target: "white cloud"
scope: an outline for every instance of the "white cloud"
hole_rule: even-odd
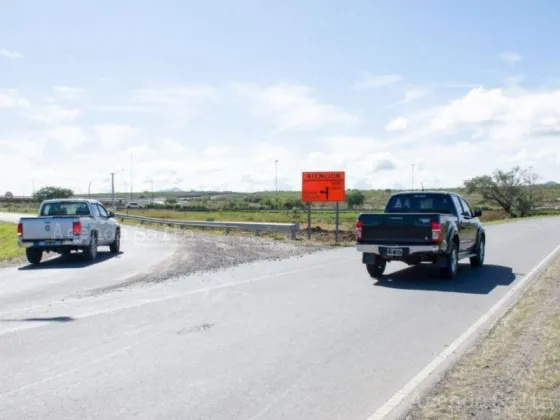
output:
[[[511,64],[514,64],[522,60],[522,56],[517,53],[513,52],[505,52],[500,55],[501,59]]]
[[[312,89],[304,85],[296,85],[284,83],[263,87],[251,84],[235,83],[233,86],[236,92],[252,101],[256,114],[270,120],[281,130],[316,130],[329,125],[356,126],[360,120],[358,116],[335,105],[323,102],[317,98]]]
[[[68,86],[53,86],[53,90],[57,96],[62,99],[66,99],[70,100],[82,98],[85,93],[85,89],[72,87]]]
[[[354,88],[357,89],[364,89],[381,87],[397,83],[402,80],[402,76],[397,74],[390,74],[378,75],[366,74],[362,80],[355,83]]]
[[[408,103],[419,99],[426,96],[428,94],[428,90],[425,88],[420,87],[416,87],[410,89],[406,91],[403,99],[400,103]]]
[[[392,120],[386,125],[385,129],[388,131],[403,131],[407,129],[408,125],[408,120],[404,117],[397,117]]]
[[[124,96],[119,102],[90,105],[89,109],[105,113],[125,113],[150,115],[165,119],[166,123],[177,129],[201,115],[207,110],[207,105],[218,101],[220,97],[216,88],[208,85],[177,85],[169,87],[160,87],[136,89],[129,94]]]
[[[38,106],[30,111],[26,116],[31,119],[49,124],[59,124],[68,121],[72,121],[80,115],[81,111],[76,108],[67,108],[52,104],[50,105]]]
[[[135,104],[148,107],[169,106],[185,106],[197,101],[211,99],[215,98],[217,93],[213,87],[204,85],[199,85],[185,86],[181,85],[167,88],[158,88],[140,89],[133,91],[132,100]]]
[[[9,90],[0,91],[0,110],[5,109],[9,109],[26,108],[30,106],[30,101],[22,95],[20,94],[18,90],[12,89],[7,89]]]
[[[140,132],[140,129],[126,124],[103,124],[99,125],[92,126],[93,131],[97,134],[97,138],[101,144],[104,150],[110,149],[111,150],[122,150],[127,147],[132,146],[131,142],[137,137]]]
[[[11,59],[19,59],[23,58],[23,55],[19,52],[11,50],[5,48],[1,48],[0,51],[0,56],[2,56]]]
[[[357,116],[338,106],[319,100],[320,93],[304,86],[281,84],[264,87],[236,84],[236,93],[249,100],[247,106],[257,111],[253,117],[242,114],[244,102],[237,97],[220,96],[220,101],[231,100],[217,111],[210,108],[199,110],[217,124],[195,124],[174,132],[164,123],[152,117],[176,108],[187,110],[198,100],[203,104],[217,97],[209,91],[195,89],[178,93],[166,89],[135,90],[133,96],[120,91],[115,97],[128,98],[128,104],[143,108],[143,113],[93,113],[90,107],[68,108],[60,106],[57,97],[47,104],[23,97],[17,90],[3,91],[0,100],[3,129],[0,133],[0,190],[21,190],[21,183],[27,185],[30,193],[32,178],[47,184],[62,184],[84,193],[90,180],[93,192],[110,188],[108,173],[118,171],[116,182],[120,190],[129,179],[130,152],[134,152],[133,181],[136,190],[150,189],[145,178],[154,178],[156,189],[169,187],[241,190],[274,189],[274,160],[278,159],[278,177],[281,188],[299,189],[301,170],[346,170],[348,187],[359,185],[380,188],[409,187],[411,183],[411,164],[415,162],[414,175],[416,187],[423,181],[425,188],[458,186],[466,177],[491,172],[498,167],[507,168],[514,163],[531,164],[546,180],[558,179],[560,124],[560,90],[528,89],[521,86],[488,88],[479,87],[462,94],[458,91],[448,91],[446,100],[431,99],[433,106],[422,108],[416,103],[409,113],[402,111],[377,132],[363,126],[356,130]],[[34,116],[49,124],[11,123],[13,114],[25,117]],[[270,121],[285,131],[270,133],[262,124],[261,117]],[[376,109],[366,109],[369,115],[376,115]],[[94,91],[87,89],[94,105]],[[311,130],[329,128],[320,134]],[[15,182],[12,173],[21,174]]]
[[[47,137],[50,139],[61,142],[67,149],[70,149],[81,145],[85,143],[88,139],[87,135],[83,127],[76,125],[62,125],[47,131]]]
[[[374,172],[389,171],[396,169],[397,165],[396,164],[393,160],[380,158],[375,162],[374,167]]]

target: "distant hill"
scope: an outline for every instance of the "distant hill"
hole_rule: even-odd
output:
[[[175,193],[179,192],[183,192],[183,190],[177,187],[173,187],[171,188],[160,190],[157,191],[160,192],[175,192]]]
[[[560,184],[554,181],[549,181],[545,183],[544,184],[544,185],[549,186],[555,186]]]

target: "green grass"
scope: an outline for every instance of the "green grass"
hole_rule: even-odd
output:
[[[24,255],[24,250],[18,247],[17,240],[16,225],[11,223],[0,223],[0,262],[9,260],[17,258]]]

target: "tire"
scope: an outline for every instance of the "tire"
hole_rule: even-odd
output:
[[[384,273],[386,266],[386,261],[382,259],[377,260],[374,264],[366,264],[366,268],[369,274],[372,278],[376,278],[380,276]]]
[[[43,253],[44,252],[40,249],[34,248],[27,248],[26,251],[26,255],[28,262],[34,265],[36,265],[40,263],[42,259]]]
[[[110,252],[115,254],[120,252],[120,230],[117,230],[116,232],[115,239],[110,245]]]
[[[480,267],[483,265],[485,256],[485,238],[481,236],[480,242],[477,248],[477,252],[476,255],[470,258],[470,262],[472,267]]]
[[[441,268],[440,273],[443,278],[450,280],[454,279],[456,277],[458,270],[458,264],[459,260],[458,258],[459,252],[457,243],[453,243],[451,251],[446,257],[446,266]]]
[[[92,262],[93,260],[94,262],[97,257],[97,250],[98,244],[97,237],[96,235],[92,233],[92,237],[90,243],[88,247],[84,248],[83,253],[84,256],[86,260]]]

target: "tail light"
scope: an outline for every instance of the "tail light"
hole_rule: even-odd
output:
[[[23,225],[22,223],[18,223],[17,228],[17,233],[19,237],[22,237],[23,235]]]
[[[79,222],[73,222],[72,229],[73,234],[74,236],[78,236],[81,235],[82,228],[81,223],[81,222],[77,221]]]
[[[439,221],[432,221],[431,227],[432,233],[432,241],[439,242],[441,242],[443,237],[441,229],[441,225]]]
[[[361,240],[362,236],[363,221],[359,220],[356,223],[356,239],[357,241]]]

